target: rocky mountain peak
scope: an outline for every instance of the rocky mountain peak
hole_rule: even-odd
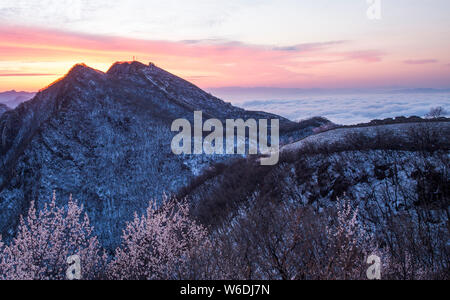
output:
[[[66,76],[71,75],[75,75],[80,74],[91,73],[102,74],[104,73],[100,71],[90,67],[83,63],[80,63],[75,65],[71,68]]]
[[[66,79],[68,80],[87,81],[93,78],[94,77],[98,77],[98,76],[102,77],[106,74],[103,72],[90,67],[83,63],[81,63],[73,66],[67,74],[62,78],[57,81],[57,82],[62,81]]]
[[[136,61],[130,61],[126,62],[117,62],[113,64],[107,72],[108,75],[133,75],[137,73],[141,70],[147,68],[148,66],[140,62]]]

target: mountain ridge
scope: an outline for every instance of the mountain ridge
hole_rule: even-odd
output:
[[[115,63],[106,74],[82,64],[77,64],[63,77],[42,90],[32,99],[7,112],[0,117],[0,213],[0,233],[7,238],[13,236],[19,220],[19,216],[25,214],[33,200],[40,209],[50,200],[52,191],[56,191],[59,205],[66,205],[70,195],[84,205],[101,241],[107,248],[112,249],[119,243],[123,225],[130,220],[135,212],[142,213],[151,199],[160,199],[164,193],[175,193],[192,179],[213,163],[229,161],[230,157],[224,156],[189,155],[177,156],[172,153],[170,144],[173,137],[170,126],[175,119],[184,118],[192,122],[194,110],[202,110],[205,116],[221,119],[278,118],[280,122],[282,140],[295,139],[312,134],[312,127],[302,127],[298,124],[268,113],[247,111],[233,106],[203,91],[194,85],[151,64],[147,65],[136,62]]]

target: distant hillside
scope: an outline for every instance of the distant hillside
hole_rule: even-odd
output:
[[[233,266],[238,265],[244,272],[238,273],[242,278],[251,279],[265,278],[304,279],[324,278],[328,279],[345,278],[339,266],[355,267],[354,278],[365,278],[366,256],[376,252],[383,262],[383,278],[410,279],[448,279],[449,245],[450,171],[450,123],[446,122],[385,125],[362,128],[340,128],[308,137],[284,148],[280,163],[275,166],[260,166],[258,158],[240,159],[229,165],[217,164],[181,191],[179,197],[189,199],[196,218],[221,238],[220,259]],[[349,255],[356,249],[362,249],[361,253]]]
[[[10,91],[2,92],[0,94],[0,104],[4,104],[12,108],[16,108],[19,104],[29,100],[34,97],[35,93],[23,92],[18,92],[14,90]]]
[[[351,141],[351,137],[359,137],[362,139],[359,148],[364,149],[368,149],[382,147],[381,138],[397,142],[386,146],[393,147],[393,149],[414,150],[415,145],[411,135],[414,131],[420,128],[431,130],[436,133],[440,132],[442,135],[439,140],[440,142],[439,147],[450,147],[450,123],[445,119],[441,121],[426,121],[418,123],[397,123],[382,125],[373,125],[377,122],[363,125],[341,127],[324,131],[314,135],[309,136],[297,142],[286,145],[282,147],[281,152],[293,152],[308,146],[321,147],[327,146],[332,150],[334,145],[336,149],[341,149],[347,147],[355,147],[354,143]]]
[[[415,204],[430,201],[437,205],[441,203],[446,208],[450,203],[450,180],[447,173],[449,166],[448,154],[450,150],[450,122],[436,122],[435,123],[382,125],[365,128],[341,128],[310,136],[297,142],[284,146],[281,151],[281,160],[277,166],[267,167],[258,165],[258,158],[240,159],[228,166],[218,164],[194,180],[180,192],[180,197],[189,197],[199,219],[209,226],[216,226],[236,215],[241,207],[245,207],[256,198],[265,201],[291,201],[299,205],[310,204],[317,208],[328,206],[338,198],[347,197],[355,201],[355,205],[370,205],[369,200],[381,202],[386,201],[383,188],[401,190],[396,196],[396,205],[401,205],[406,209],[412,209]]]

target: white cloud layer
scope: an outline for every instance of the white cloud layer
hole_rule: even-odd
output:
[[[365,122],[375,119],[381,119],[399,116],[425,116],[429,111],[431,107],[443,106],[448,112],[450,109],[450,93],[437,93],[435,94],[381,94],[341,95],[333,96],[329,95],[321,96],[316,95],[310,96],[302,96],[300,100],[266,100],[250,101],[244,102],[241,106],[247,109],[265,111],[278,114],[293,120],[299,120],[309,118],[315,116],[324,116],[336,123],[346,125]]]

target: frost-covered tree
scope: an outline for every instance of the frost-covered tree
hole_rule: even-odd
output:
[[[207,229],[196,223],[190,216],[188,203],[166,198],[162,206],[157,207],[156,202],[151,202],[145,215],[140,217],[136,213],[134,220],[128,223],[123,233],[123,245],[116,250],[115,259],[109,264],[108,273],[111,279],[132,280],[202,279],[206,277],[207,269],[203,267],[204,260],[198,258],[208,252],[210,245]]]
[[[299,207],[295,203],[279,202],[273,203],[258,200],[251,207],[241,209],[238,215],[229,222],[215,234],[214,249],[218,255],[214,259],[222,272],[221,276],[227,279],[266,280],[317,280],[366,279],[367,259],[372,254],[381,255],[374,242],[371,234],[367,233],[360,221],[358,209],[354,208],[350,200],[339,200],[336,206],[318,210],[311,207]]]
[[[70,199],[66,207],[57,207],[55,193],[50,204],[45,204],[43,209],[38,211],[32,201],[26,220],[22,216],[17,234],[10,244],[5,246],[0,245],[0,279],[13,280],[65,280],[68,267],[67,258],[74,255],[80,256],[81,272],[81,279],[92,279],[99,278],[104,259],[101,255],[101,251],[97,239],[93,234],[93,229],[90,225],[88,216],[82,213],[83,207],[78,206],[76,202]]]
[[[444,117],[449,114],[448,113],[443,107],[439,106],[440,107],[435,107],[430,109],[430,112],[425,116],[429,119],[437,119],[443,117]]]
[[[341,279],[365,279],[366,261],[375,249],[373,240],[371,234],[366,231],[360,222],[359,217],[359,209],[352,207],[351,201],[338,199],[336,206],[336,216],[332,225],[327,226],[328,247],[327,251],[327,265],[322,271],[321,279],[322,278],[343,280]]]

